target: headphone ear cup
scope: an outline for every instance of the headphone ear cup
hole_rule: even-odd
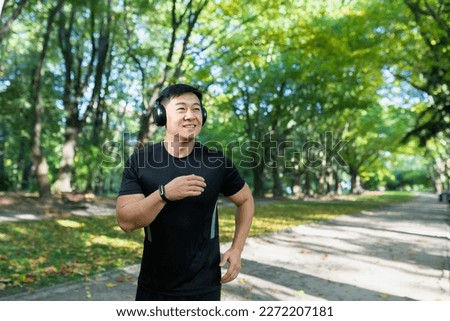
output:
[[[206,109],[202,107],[202,126],[204,125],[207,119],[207,113]]]
[[[166,112],[164,107],[158,100],[155,104],[153,111],[153,113],[154,121],[156,125],[161,127],[166,125]]]

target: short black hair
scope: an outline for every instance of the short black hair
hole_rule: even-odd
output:
[[[163,90],[162,90],[161,94],[157,100],[157,102],[162,103],[175,97],[178,97],[184,94],[188,93],[192,93],[196,95],[200,102],[201,107],[202,105],[202,93],[196,88],[192,86],[185,84],[175,84],[167,87]]]

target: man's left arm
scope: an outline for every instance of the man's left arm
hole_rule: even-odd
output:
[[[229,250],[225,252],[219,266],[224,266],[228,261],[229,265],[227,272],[221,277],[221,283],[227,283],[235,279],[239,274],[241,267],[241,254],[244,248],[251,226],[254,213],[254,200],[249,186],[246,183],[241,190],[228,198],[231,201],[236,205],[237,209],[235,221],[235,232],[232,244]]]

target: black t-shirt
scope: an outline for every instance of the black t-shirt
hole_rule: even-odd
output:
[[[220,288],[220,256],[219,247],[217,202],[219,194],[230,196],[241,190],[245,183],[230,160],[221,153],[213,151],[198,143],[187,157],[181,158],[174,157],[168,153],[162,143],[157,143],[149,146],[133,154],[127,162],[124,169],[121,188],[119,195],[140,194],[147,196],[155,191],[162,184],[166,184],[178,176],[194,174],[204,178],[207,186],[201,195],[167,203],[152,223],[145,228],[144,248],[139,279],[139,285],[150,290],[173,295],[185,295],[205,293]]]

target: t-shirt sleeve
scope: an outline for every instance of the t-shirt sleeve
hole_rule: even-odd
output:
[[[143,194],[143,191],[139,181],[139,177],[137,171],[137,159],[138,155],[135,152],[128,160],[125,165],[124,170],[122,176],[122,181],[120,190],[119,195],[139,194]]]
[[[245,184],[245,182],[234,165],[231,160],[225,157],[225,173],[221,193],[226,197],[233,195],[242,189]]]

